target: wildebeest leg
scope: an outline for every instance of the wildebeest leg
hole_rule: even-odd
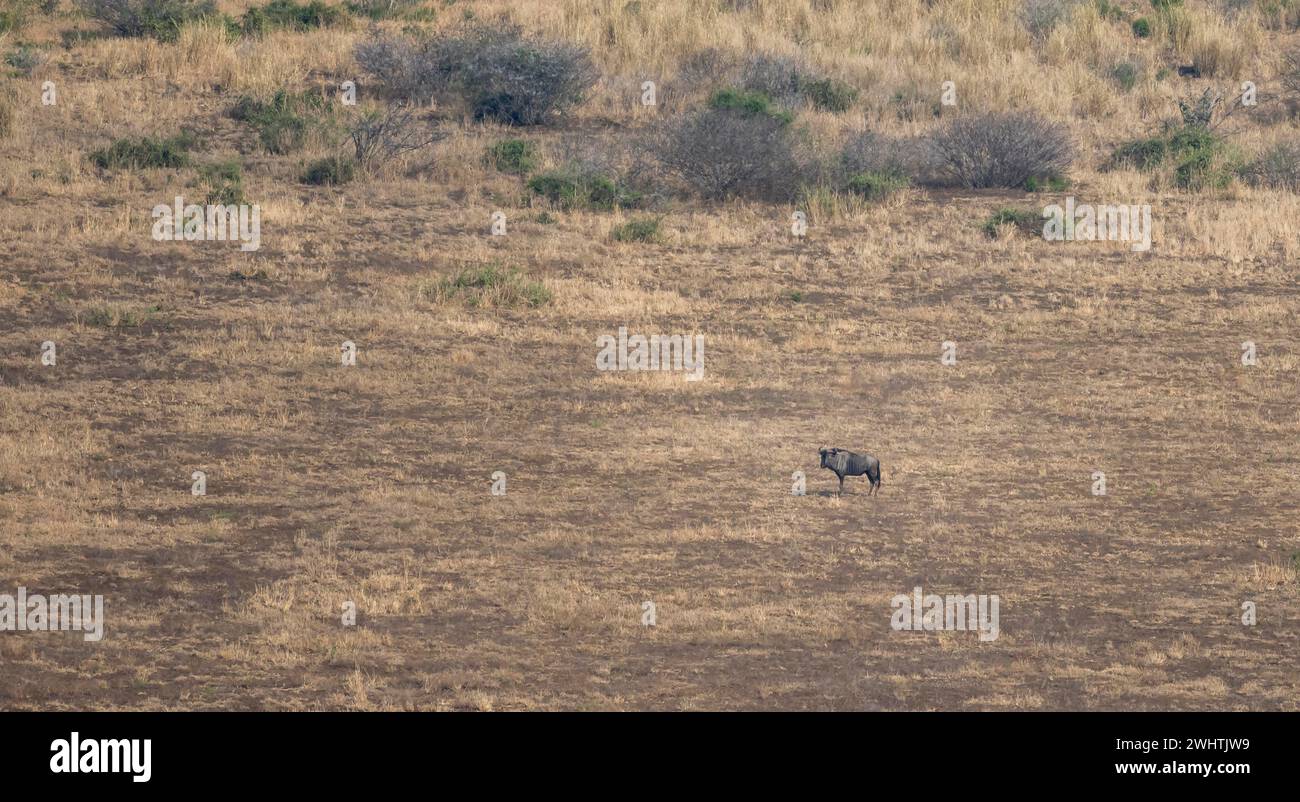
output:
[[[843,493],[844,480],[844,476],[840,474],[839,479],[839,493],[838,495],[842,497]]]

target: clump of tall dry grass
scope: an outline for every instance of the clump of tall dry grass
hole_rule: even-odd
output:
[[[16,118],[16,94],[8,84],[0,85],[0,139],[8,138],[13,131]]]

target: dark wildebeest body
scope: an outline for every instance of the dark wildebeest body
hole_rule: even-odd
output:
[[[820,449],[821,467],[832,470],[839,477],[839,495],[842,495],[845,476],[855,476],[866,475],[871,484],[868,495],[878,492],[881,482],[881,473],[879,460],[872,456],[860,454],[837,448]]]

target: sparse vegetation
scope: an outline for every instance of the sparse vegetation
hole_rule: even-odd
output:
[[[542,283],[528,279],[521,271],[498,262],[492,262],[484,265],[463,268],[454,275],[441,280],[425,291],[427,298],[438,303],[458,301],[472,307],[500,308],[519,307],[540,307],[550,302],[552,294]]]
[[[791,113],[775,108],[770,98],[765,93],[754,91],[739,91],[732,89],[723,89],[716,92],[710,97],[708,104],[710,109],[736,112],[743,115],[762,117],[786,125],[794,119]]]
[[[241,30],[239,16],[268,0],[126,36],[67,1],[52,16],[29,2],[21,30],[0,35],[0,589],[109,593],[104,643],[74,633],[0,633],[0,709],[1155,709],[1296,707],[1295,635],[1281,625],[1300,620],[1293,499],[1300,34],[1269,3],[1079,0],[1034,34],[1018,0],[566,0],[564,3],[321,0],[356,18]],[[981,643],[973,632],[889,634],[889,599],[920,584],[936,593],[1003,593],[1001,638]],[[700,335],[707,358],[699,382],[685,371],[604,370],[604,338]],[[187,227],[158,224],[184,204],[260,204],[259,239],[168,239]],[[832,497],[817,445],[860,447],[886,467],[881,497]],[[582,52],[601,77],[578,94],[562,90],[577,63],[499,57],[535,43]],[[383,79],[352,55],[382,41],[403,42]],[[561,101],[478,103],[515,79]],[[447,137],[415,151],[383,116],[408,108],[410,129]],[[520,29],[505,45],[465,47],[465,25]],[[1142,223],[1152,242],[1101,241],[1102,220]],[[1042,209],[1095,211],[1044,241]],[[1001,124],[953,138],[952,125],[996,113]],[[1258,84],[1260,105],[1233,109],[1242,83]],[[1260,627],[1244,627],[1237,605],[1259,602]],[[209,472],[206,498],[190,495],[190,470]],[[340,602],[356,601],[358,627],[340,626]],[[1198,475],[1208,456],[1239,481]],[[659,604],[659,626],[644,627],[639,604]],[[489,493],[493,471],[509,474],[509,495]],[[1110,477],[1106,497],[1089,491],[1093,471]]]
[[[153,319],[162,309],[159,305],[142,306],[118,304],[109,304],[93,307],[84,313],[81,320],[87,325],[105,328],[138,328]]]
[[[1126,92],[1132,91],[1137,84],[1139,73],[1138,67],[1130,62],[1122,62],[1114,67],[1112,71],[1112,76],[1120,87]]]
[[[657,242],[660,238],[661,218],[641,218],[630,220],[614,228],[610,235],[613,240],[621,242]]]
[[[1221,189],[1227,186],[1243,168],[1236,153],[1214,129],[1213,116],[1218,100],[1207,92],[1198,101],[1181,100],[1179,104],[1182,124],[1167,123],[1160,135],[1130,141],[1115,148],[1108,165],[1110,169],[1129,167],[1151,173],[1164,172],[1169,174],[1174,185],[1185,190]]]
[[[1291,32],[1300,29],[1300,3],[1295,0],[1263,0],[1258,4],[1264,27],[1270,30]]]
[[[89,157],[92,163],[105,170],[168,168],[181,168],[190,165],[189,150],[195,146],[196,141],[193,135],[187,132],[165,139],[148,137],[116,139],[109,147],[92,152]]]
[[[252,125],[257,130],[259,143],[269,153],[282,155],[296,152],[304,147],[314,130],[328,129],[332,124],[330,103],[318,92],[293,92],[279,89],[268,102],[246,95],[240,98],[229,111],[232,118]]]
[[[857,88],[843,81],[816,72],[801,60],[790,57],[767,54],[756,54],[748,59],[743,66],[740,79],[743,90],[739,95],[762,96],[763,113],[773,113],[765,107],[774,100],[790,107],[804,99],[816,109],[834,112],[846,112],[857,99],[859,94]],[[731,70],[725,69],[719,75],[726,75]]]
[[[242,164],[236,160],[227,160],[204,165],[199,168],[199,178],[207,190],[204,204],[237,205],[246,203],[243,187],[243,179]]]
[[[327,186],[337,186],[351,182],[355,178],[356,170],[356,164],[352,159],[340,156],[332,156],[315,160],[308,164],[303,173],[301,180],[307,184]]]
[[[25,28],[30,18],[37,11],[38,5],[34,0],[3,0],[0,4],[0,35],[20,32]]]
[[[1028,192],[1034,193],[1041,192],[1060,192],[1064,191],[1070,187],[1070,182],[1067,178],[1060,176],[1051,176],[1042,178],[1034,176],[1026,180],[1023,188]]]
[[[805,96],[816,109],[833,112],[847,112],[858,98],[859,90],[848,83],[832,78],[822,78],[810,79],[803,82],[802,89]]]
[[[320,0],[310,0],[306,3],[299,3],[294,0],[272,0],[267,5],[250,7],[241,20],[240,26],[243,33],[250,35],[263,35],[271,30],[282,29],[302,31],[318,28],[345,26],[351,20],[342,8],[330,5]]]
[[[5,63],[14,68],[19,74],[28,75],[35,69],[45,62],[47,57],[44,51],[29,45],[22,45],[7,52],[5,56]]]
[[[1001,229],[1008,228],[1027,234],[1041,234],[1043,221],[1039,214],[1032,211],[1009,208],[1002,208],[991,216],[982,226],[982,231],[989,237],[997,237]]]
[[[609,176],[586,171],[577,166],[572,166],[563,169],[547,171],[534,176],[527,181],[527,189],[565,210],[582,209],[607,211],[619,207],[633,207],[639,200],[639,195]]]
[[[215,3],[210,0],[74,0],[79,8],[90,18],[105,24],[117,35],[129,37],[150,37],[164,41],[175,40],[182,26],[188,23],[217,15]]]
[[[9,137],[13,132],[16,115],[15,110],[16,100],[13,92],[8,86],[0,85],[0,140]]]
[[[433,8],[425,5],[423,0],[353,0],[345,4],[349,12],[358,17],[362,17],[375,21],[388,19],[396,20],[432,22],[438,15]]]
[[[849,191],[870,201],[880,201],[907,187],[909,183],[908,178],[898,173],[891,173],[863,172],[850,177],[846,185]]]

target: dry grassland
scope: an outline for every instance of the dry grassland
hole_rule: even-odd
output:
[[[1033,43],[1006,0],[723,3],[561,0],[439,4],[438,27],[465,10],[589,46],[603,76],[591,99],[565,124],[523,132],[553,154],[567,136],[611,136],[697,100],[668,92],[658,111],[636,105],[642,79],[670,82],[677,65],[698,47],[800,53],[864,89],[850,115],[805,111],[806,124],[828,140],[864,120],[894,134],[918,134],[936,121],[900,119],[894,96],[956,80],[963,109],[1032,108],[1070,125],[1082,150],[1067,193],[911,189],[887,202],[814,215],[806,238],[790,236],[790,205],[677,201],[664,212],[660,242],[617,243],[610,232],[636,213],[551,210],[481,160],[485,147],[515,131],[453,118],[429,165],[407,159],[383,176],[331,189],[296,183],[301,163],[325,151],[268,155],[226,111],[235,97],[356,79],[352,50],[365,25],[228,43],[214,26],[186,27],[176,43],[107,37],[61,48],[67,17],[40,20],[23,34],[54,54],[30,76],[10,78],[14,119],[0,162],[0,588],[104,594],[107,634],[96,644],[67,633],[0,633],[0,709],[1296,709],[1300,693],[1299,531],[1300,199],[1244,186],[1196,194],[1099,167],[1111,146],[1151,128],[1189,88],[1271,80],[1290,35],[1188,0],[1193,25],[1174,60],[1219,53],[1223,72],[1194,82],[1153,76],[1161,51],[1084,5],[1044,43]],[[183,125],[198,129],[206,155],[242,158],[246,195],[262,207],[262,247],[152,240],[150,208],[196,190],[193,169],[99,172],[85,154],[123,135],[171,135]],[[1055,243],[1005,230],[990,240],[980,225],[1004,205],[1035,209],[1064,197],[1152,205],[1152,251],[1134,254],[1124,243]],[[891,598],[918,585],[930,592],[999,594],[1001,637],[891,630]],[[618,330],[705,335],[706,377],[596,371],[596,339]],[[474,305],[431,291],[460,267],[509,264],[552,294],[546,305]],[[816,449],[833,445],[871,452],[884,463],[884,489],[871,499],[861,478],[840,499]],[[1238,136],[1246,149],[1296,137],[1294,121],[1253,120]],[[1098,65],[1125,58],[1152,64],[1128,94],[1098,77]],[[41,81],[57,82],[58,105],[39,104]],[[509,234],[490,236],[491,213],[505,209]],[[1242,342],[1258,344],[1258,366],[1241,365]],[[57,366],[40,364],[44,340],[58,343]],[[190,495],[194,470],[207,472],[207,496]],[[357,365],[340,365],[342,341],[357,343]],[[807,473],[808,495],[791,495],[792,472]],[[942,342],[957,343],[957,365],[940,364]],[[493,471],[508,475],[507,495],[491,495]],[[1242,625],[1242,602],[1257,603],[1258,624]],[[357,625],[340,624],[343,602],[356,602]],[[644,600],[656,604],[657,626],[641,625]],[[1093,496],[1093,471],[1106,472],[1107,496]]]

